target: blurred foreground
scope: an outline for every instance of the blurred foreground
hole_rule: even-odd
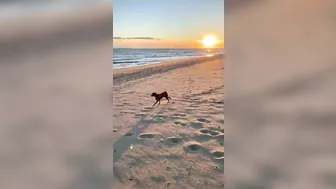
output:
[[[112,7],[111,2],[69,2],[52,1],[44,2],[34,1],[30,3],[1,2],[2,9],[8,12],[1,12],[0,31],[0,116],[0,188],[7,189],[55,189],[66,188],[73,189],[110,188],[112,177],[112,142],[108,142],[109,131],[112,131],[112,108],[111,103],[112,85],[112,71],[111,67],[112,57]]]
[[[327,0],[316,1],[294,0],[255,0],[253,1],[230,1],[231,5],[227,5],[225,31],[226,36],[225,41],[227,55],[226,74],[226,102],[225,119],[226,136],[225,141],[226,149],[225,164],[226,188],[245,189],[257,188],[262,189],[329,189],[336,188],[336,105],[335,101],[336,91],[335,47],[336,41],[335,8],[335,2]]]

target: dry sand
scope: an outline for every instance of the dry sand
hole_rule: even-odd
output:
[[[224,188],[224,57],[219,55],[214,57],[198,58],[169,62],[134,68],[116,69],[114,75],[113,111],[114,119],[113,126],[114,130],[113,139],[114,187],[121,188],[149,188],[153,189],[172,188]],[[167,91],[172,100],[168,103],[163,100],[159,106],[151,107],[155,102],[154,98],[150,96],[152,92],[162,92]]]

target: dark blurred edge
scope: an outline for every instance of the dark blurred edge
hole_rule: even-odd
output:
[[[225,14],[230,13],[232,13],[232,11],[235,11],[239,9],[243,8],[247,6],[256,5],[256,3],[261,3],[265,0],[224,0],[225,6]]]
[[[112,43],[113,23],[112,5],[111,8],[105,6],[97,10],[89,12],[74,10],[72,14],[84,15],[87,18],[81,18],[77,16],[73,18],[70,13],[69,18],[55,15],[58,26],[52,31],[42,32],[35,29],[39,27],[38,20],[30,19],[25,19],[15,20],[13,23],[14,28],[22,22],[22,24],[26,24],[32,22],[33,26],[16,27],[21,31],[17,31],[18,35],[12,37],[0,36],[0,57],[4,57],[22,53],[27,53],[35,51],[41,52],[60,46],[66,46],[79,43],[96,41],[102,39],[111,39]],[[63,25],[59,23],[61,19],[67,19],[67,23]],[[48,22],[48,19],[44,19],[42,15],[41,22]],[[54,22],[51,18],[49,22]],[[12,27],[8,23],[8,27]],[[33,27],[33,32],[31,31]],[[85,20],[90,19],[92,20]]]

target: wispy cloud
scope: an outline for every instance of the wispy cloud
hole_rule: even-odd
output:
[[[113,37],[114,40],[163,40],[160,38],[146,37]]]

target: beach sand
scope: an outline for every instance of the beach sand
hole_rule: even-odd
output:
[[[187,59],[131,68],[114,69],[113,113],[114,118],[113,125],[113,161],[114,177],[113,186],[125,188],[150,188],[154,189],[169,188],[224,188],[224,56],[220,55],[212,57]],[[169,103],[164,99],[160,105],[152,106],[156,100],[150,94],[154,92],[160,93],[166,90],[171,98]]]

